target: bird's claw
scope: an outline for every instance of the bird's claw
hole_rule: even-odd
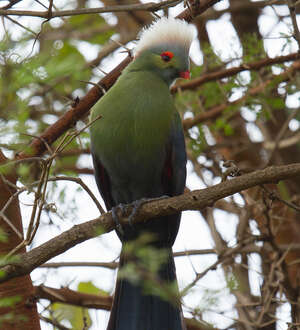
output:
[[[161,195],[163,196],[152,198],[142,198],[133,202],[132,205],[133,205],[133,209],[131,213],[128,218],[128,222],[130,226],[133,226],[133,220],[140,207],[145,203],[148,202],[169,198],[169,196],[167,195]],[[117,231],[123,236],[124,234],[124,230],[119,220],[119,218],[117,214],[118,208],[121,212],[123,216],[123,213],[124,215],[125,205],[121,203],[116,206],[115,206],[111,209],[112,215],[113,220],[115,223]]]
[[[144,203],[158,200],[168,198],[170,197],[167,195],[161,195],[163,196],[152,198],[142,198],[133,202],[133,209],[128,219],[128,221],[131,226],[133,225],[133,220],[135,216],[139,209]]]
[[[112,218],[115,223],[117,231],[122,235],[124,235],[124,231],[122,226],[120,222],[117,214],[117,210],[120,209],[123,215],[124,211],[124,204],[119,204],[119,205],[112,207],[111,211],[112,213]]]
[[[137,200],[132,203],[133,205],[133,209],[128,219],[129,225],[132,226],[133,226],[133,220],[138,210],[145,201],[145,199],[143,198],[138,200]]]

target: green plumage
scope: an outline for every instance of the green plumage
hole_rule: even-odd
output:
[[[136,71],[136,64],[134,61],[123,73],[117,82],[103,97],[93,110],[91,119],[101,116],[91,127],[92,148],[99,157],[111,180],[111,184],[120,191],[124,188],[130,191],[130,199],[124,198],[122,202],[127,203],[140,198],[154,196],[153,187],[157,187],[158,183],[161,179],[161,171],[164,164],[165,152],[165,146],[169,138],[172,123],[177,113],[167,83],[153,71],[143,70]],[[154,194],[156,195],[163,194],[163,190]]]

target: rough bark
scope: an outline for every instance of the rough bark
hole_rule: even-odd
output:
[[[17,301],[15,305],[0,308],[0,322],[10,315],[12,316],[5,321],[1,322],[1,328],[8,330],[22,329],[27,330],[39,330],[40,328],[39,319],[36,307],[36,302],[34,298],[34,289],[29,274],[16,278],[12,279],[4,283],[0,284],[0,298],[6,298],[16,299]],[[7,254],[21,242],[20,238],[3,219],[0,214],[0,223],[1,230],[3,230],[7,237],[7,241],[0,241],[0,255],[3,256]],[[22,221],[18,199],[14,199],[9,205],[4,213],[6,217],[17,230],[23,235]],[[15,191],[13,187],[8,185],[5,181],[6,180],[15,185],[17,179],[16,176],[11,174],[10,176],[0,177],[0,210],[1,210]],[[0,164],[5,161],[5,156],[0,152]],[[20,252],[25,253],[27,249],[23,248]]]

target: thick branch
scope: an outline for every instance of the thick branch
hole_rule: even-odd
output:
[[[137,213],[133,223],[143,222],[152,218],[174,214],[186,210],[199,210],[212,205],[218,200],[254,186],[269,183],[273,183],[282,180],[292,178],[300,175],[300,163],[281,166],[274,166],[247,174],[205,189],[189,192],[179,196],[148,202],[142,205]],[[115,224],[109,212],[96,219],[84,223],[76,226],[43,244],[27,253],[20,255],[18,261],[9,263],[1,268],[3,274],[0,279],[0,283],[15,277],[30,273],[34,269],[54,257],[66,251],[72,247],[80,243],[96,236],[114,230]],[[120,222],[123,226],[128,224],[128,217],[131,213],[133,208],[130,204],[126,209],[123,216],[119,214]]]

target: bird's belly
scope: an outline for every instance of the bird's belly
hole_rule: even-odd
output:
[[[116,151],[111,159],[104,160],[104,165],[106,168],[111,181],[111,188],[113,197],[116,203],[129,203],[142,198],[158,197],[164,194],[162,184],[162,172],[165,155],[164,150],[148,150],[146,145],[142,153],[138,152],[138,150],[127,150],[130,148],[126,148]],[[105,166],[106,162],[110,166]]]

